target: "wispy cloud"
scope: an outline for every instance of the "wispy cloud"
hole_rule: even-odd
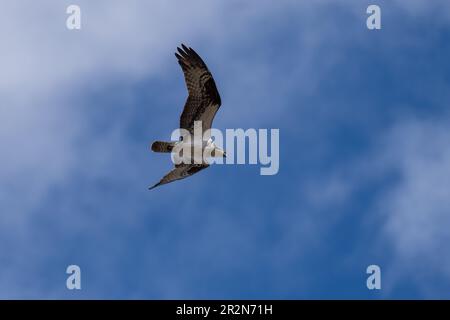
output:
[[[370,135],[371,146],[345,157],[351,148],[333,135],[351,122],[364,126],[368,114],[379,114],[380,110],[369,103],[365,91],[342,97],[340,84],[357,87],[368,77],[360,73],[361,65],[390,61],[399,37],[373,38],[389,47],[381,55],[355,65],[355,51],[366,54],[378,49],[366,41],[365,8],[361,2],[335,1],[304,2],[292,1],[225,2],[193,1],[187,7],[183,1],[110,1],[106,2],[78,1],[82,9],[82,30],[74,32],[65,29],[65,8],[71,1],[43,1],[30,5],[29,1],[9,1],[0,11],[0,35],[6,49],[0,61],[0,145],[3,151],[0,172],[0,269],[0,297],[74,297],[64,289],[66,264],[80,263],[87,283],[79,297],[203,297],[228,297],[239,292],[244,297],[307,297],[308,288],[314,288],[314,277],[303,275],[319,260],[314,252],[330,253],[329,239],[336,235],[335,227],[350,217],[345,210],[360,199],[354,197],[360,187],[373,180],[373,171],[388,177],[394,170],[400,177],[396,184],[389,185],[366,210],[380,214],[382,232],[401,264],[430,256],[428,248],[445,255],[445,219],[448,152],[444,122],[405,121],[396,116],[388,126],[397,128],[386,136]],[[147,145],[152,138],[172,132],[186,95],[181,73],[171,52],[182,41],[202,52],[217,80],[225,103],[215,124],[219,127],[281,127],[282,159],[280,175],[267,180],[249,175],[251,168],[216,168],[208,172],[209,180],[192,179],[188,196],[182,182],[157,194],[147,192],[146,187],[170,166],[168,159],[151,157]],[[421,2],[397,1],[396,13],[424,14]],[[437,273],[449,277],[437,258],[430,258]],[[295,154],[287,153],[287,144],[299,146]],[[374,121],[369,128],[381,131],[379,122]],[[205,201],[204,189],[214,202]],[[425,227],[417,236],[417,227]]]
[[[405,281],[405,277],[423,287],[430,297],[440,293],[440,285],[433,290],[434,283],[437,278],[441,280],[441,285],[450,284],[450,262],[447,252],[447,244],[450,238],[450,232],[448,228],[450,221],[450,187],[448,183],[450,179],[450,148],[448,143],[450,136],[447,129],[450,122],[446,118],[424,121],[417,120],[400,125],[394,130],[389,138],[389,142],[384,153],[389,156],[389,166],[396,171],[399,177],[399,181],[386,191],[380,201],[378,208],[386,220],[383,230],[386,241],[391,244],[395,255],[395,274]]]

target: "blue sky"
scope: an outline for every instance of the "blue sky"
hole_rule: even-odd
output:
[[[4,1],[0,15],[0,31],[3,51],[0,61],[0,145],[2,150],[0,176],[0,298],[163,299],[253,298],[294,299],[325,298],[349,299],[450,298],[450,130],[449,104],[450,62],[450,7],[446,1],[397,0],[385,1],[193,1],[187,8],[184,1],[78,1]],[[276,176],[260,176],[258,165],[217,165],[185,180],[150,191],[146,190],[172,167],[169,156],[151,153],[149,146],[152,140],[167,140],[176,127],[186,96],[182,73],[172,52],[182,42],[198,50],[212,71],[224,102],[213,125],[217,128],[280,128],[280,170]],[[82,30],[70,31],[65,28],[66,6],[77,3],[82,9]],[[382,291],[369,291],[366,287],[366,268],[373,263],[382,267]],[[82,291],[66,290],[66,267],[72,263],[81,266]],[[382,30],[370,31],[366,28],[367,5],[378,4],[382,11]]]

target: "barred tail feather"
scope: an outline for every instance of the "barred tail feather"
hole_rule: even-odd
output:
[[[175,144],[174,142],[166,142],[160,141],[156,141],[152,143],[151,149],[152,151],[162,153],[170,153],[172,150]]]

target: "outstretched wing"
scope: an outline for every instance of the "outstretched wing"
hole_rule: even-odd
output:
[[[186,178],[208,167],[210,165],[208,164],[181,164],[177,166],[161,179],[158,183],[148,189],[150,190],[158,186],[162,185],[178,180]]]
[[[182,69],[184,74],[185,80],[189,95],[185,104],[185,106],[180,118],[180,128],[188,130],[193,134],[194,121],[202,121],[202,128],[203,132],[210,128],[215,115],[221,104],[221,99],[214,80],[204,61],[201,58],[193,49],[182,44],[182,48],[177,48],[179,52],[175,54]]]

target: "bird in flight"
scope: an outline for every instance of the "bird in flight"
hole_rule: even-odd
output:
[[[201,128],[203,133],[210,129],[215,115],[221,105],[221,99],[214,80],[204,61],[201,58],[193,49],[182,44],[175,55],[183,71],[188,93],[188,97],[182,113],[180,117],[180,129],[184,129],[189,134],[186,136],[181,136],[179,141],[166,142],[162,141],[154,141],[151,147],[152,151],[162,153],[171,153],[177,149],[179,150],[189,144],[188,148],[193,151],[192,156],[188,155],[158,182],[149,189],[178,180],[186,178],[210,166],[202,157],[200,161],[193,161],[199,150],[202,155],[204,151],[208,150],[210,155],[214,157],[226,157],[225,151],[215,145],[210,136],[205,135],[199,145],[193,140],[194,130],[194,126],[201,122]]]

